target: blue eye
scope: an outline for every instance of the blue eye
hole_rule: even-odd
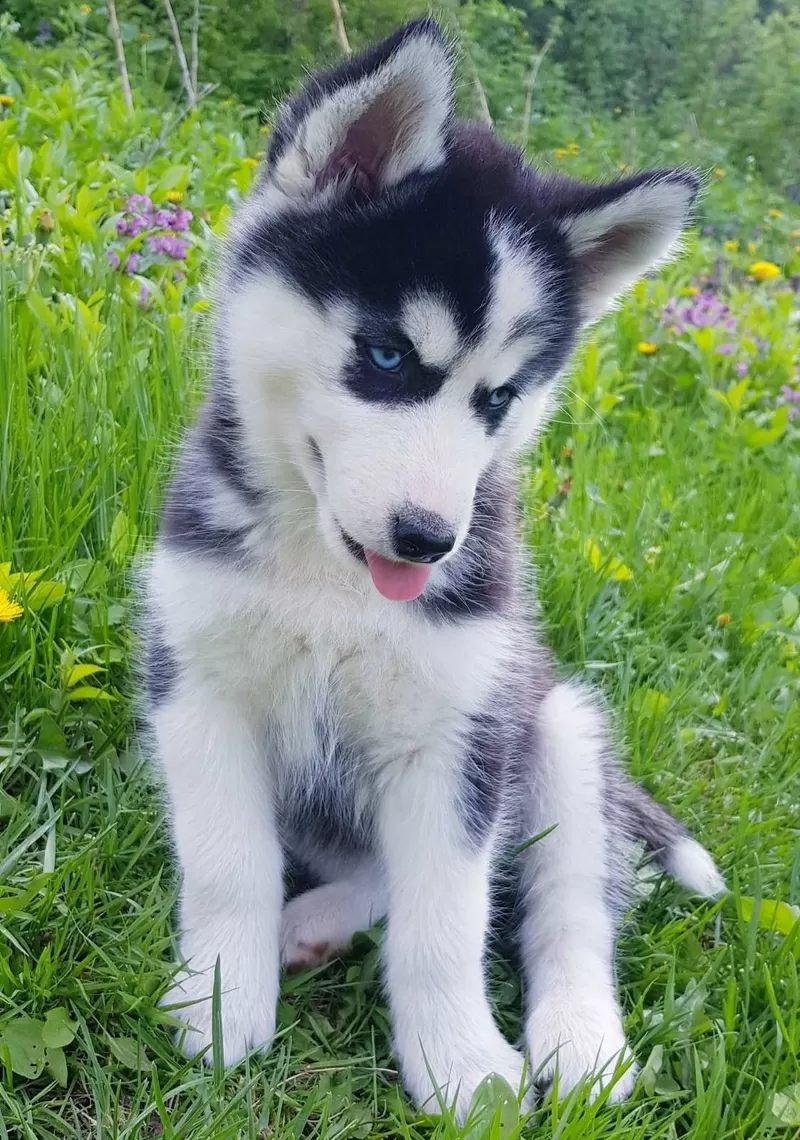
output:
[[[378,368],[384,371],[393,371],[398,369],[403,359],[403,353],[398,349],[389,346],[371,345],[367,345],[366,350],[371,362]]]
[[[513,394],[509,387],[503,386],[488,392],[487,402],[490,408],[494,410],[499,410],[505,407],[511,399]]]

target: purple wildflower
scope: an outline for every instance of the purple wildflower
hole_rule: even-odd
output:
[[[737,322],[735,318],[728,318],[724,323],[724,327],[729,331],[735,330],[737,326]]]
[[[127,220],[123,216],[117,220],[116,225],[116,230],[119,235],[123,236],[128,233],[128,224]]]
[[[192,211],[185,209],[179,209],[174,212],[172,219],[170,228],[177,232],[182,232],[187,229],[193,217]]]
[[[172,211],[166,209],[156,210],[154,217],[154,226],[160,228],[167,228],[171,227],[173,218]]]
[[[707,223],[703,228],[703,234],[709,234],[713,233],[713,225]]]
[[[776,401],[778,405],[783,405],[788,407],[788,417],[791,422],[800,416],[800,386],[794,386],[787,384],[781,386],[779,398]],[[800,379],[795,383],[800,385]]]
[[[139,305],[144,307],[148,304],[149,298],[149,291],[146,285],[142,283],[137,300]]]
[[[180,239],[172,235],[166,234],[165,235],[151,236],[147,239],[152,253],[157,254],[163,254],[177,260],[185,259],[188,251],[188,244]]]
[[[141,260],[141,255],[134,251],[129,254],[126,260],[123,272],[127,274],[131,274],[135,273]]]
[[[120,263],[120,258],[116,251],[111,249],[106,251],[106,256],[109,264],[112,269],[115,270],[119,269]]]
[[[173,275],[173,279],[176,281],[185,280],[185,273],[179,270],[176,270]]]
[[[129,196],[126,206],[127,211],[134,214],[152,213],[153,207],[151,199],[146,195],[136,193]]]
[[[151,228],[152,224],[152,218],[147,215],[136,215],[131,217],[128,223],[128,233],[132,236],[136,236],[145,230]]]
[[[718,346],[717,350],[718,354],[723,355],[731,355],[735,349],[735,345],[732,343],[725,343]]]
[[[736,373],[739,378],[742,378],[747,375],[749,368],[748,363],[744,361],[740,361],[736,363],[735,368]]]

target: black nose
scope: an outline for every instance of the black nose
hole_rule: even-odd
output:
[[[394,546],[398,557],[406,561],[425,563],[434,563],[452,550],[455,544],[455,537],[446,521],[434,513],[420,509],[408,508],[396,517],[394,533]]]

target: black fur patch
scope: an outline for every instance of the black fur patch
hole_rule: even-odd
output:
[[[423,365],[415,352],[394,329],[384,331],[376,325],[372,331],[358,341],[355,352],[345,370],[343,378],[345,385],[362,399],[383,404],[412,404],[431,399],[441,388],[446,378],[445,371],[435,367]],[[383,370],[370,361],[368,350],[369,344],[383,346],[398,344],[402,346],[403,358],[397,369]]]
[[[441,580],[429,586],[416,603],[424,615],[434,621],[450,622],[475,618],[506,611],[515,593],[518,571],[515,543],[514,495],[508,473],[489,471],[481,478],[476,492],[470,529],[463,545],[443,569]]]
[[[217,369],[216,381],[201,412],[197,430],[198,442],[207,455],[215,472],[251,506],[257,506],[262,502],[263,494],[254,484],[247,467],[247,461],[243,440],[243,427],[236,411],[229,380]]]
[[[471,729],[465,747],[459,805],[467,836],[471,845],[478,848],[484,843],[496,820],[500,809],[509,760],[509,744],[507,723],[502,716],[488,713],[471,718]]]
[[[145,667],[146,671],[145,686],[147,697],[151,707],[155,708],[168,699],[175,687],[179,674],[177,659],[174,652],[158,628],[150,628],[146,636],[145,649]]]
[[[207,424],[198,425],[190,437],[170,487],[163,515],[161,533],[166,544],[173,549],[188,553],[228,560],[241,558],[244,552],[242,544],[249,531],[249,527],[223,527],[211,518],[209,505],[211,493],[210,479],[213,475],[214,462],[207,448],[204,433]]]

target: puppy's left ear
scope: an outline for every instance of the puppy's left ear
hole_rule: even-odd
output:
[[[679,251],[681,236],[689,221],[700,184],[698,177],[690,170],[656,171],[602,186],[591,187],[571,201],[556,209],[555,223],[566,239],[569,251],[577,266],[582,319],[588,322],[597,318],[643,274],[663,263]]]
[[[280,107],[267,158],[264,186],[297,205],[343,193],[352,187],[373,197],[412,173],[432,170],[444,161],[444,135],[453,111],[454,86],[452,53],[438,24],[431,18],[421,18],[410,22],[381,43],[328,71],[312,75],[304,89]]]

